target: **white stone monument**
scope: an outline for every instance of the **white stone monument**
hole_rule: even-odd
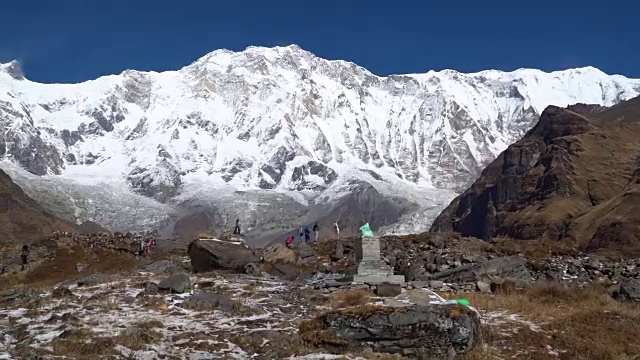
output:
[[[380,242],[379,237],[368,237],[362,236],[361,246],[362,248],[362,258],[358,266],[357,275],[354,275],[354,283],[359,284],[367,284],[396,283],[401,284],[405,282],[405,279],[403,275],[393,275],[393,269],[384,262],[381,257]],[[360,246],[359,241],[356,246]],[[359,249],[356,249],[357,254]]]

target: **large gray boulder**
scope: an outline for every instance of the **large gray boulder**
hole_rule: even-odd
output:
[[[360,307],[332,311],[319,316],[314,319],[303,322],[300,326],[300,335],[303,341],[321,347],[337,354],[370,346],[376,352],[400,354],[407,357],[428,360],[452,359],[457,355],[468,353],[480,342],[481,333],[479,316],[475,310],[455,304],[451,305],[441,304],[423,304],[400,307],[367,305]]]
[[[199,273],[217,270],[232,270],[244,273],[244,269],[247,264],[260,262],[260,259],[248,248],[244,242],[213,239],[199,239],[190,243],[188,247],[188,253],[195,273]]]

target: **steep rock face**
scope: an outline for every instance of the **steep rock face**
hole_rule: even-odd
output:
[[[0,170],[0,245],[5,244],[12,244],[33,241],[50,234],[57,230],[64,231],[73,231],[74,225],[59,219],[46,212],[33,200],[26,195],[19,186],[15,184],[9,176],[4,171]]]
[[[432,226],[431,231],[455,231],[464,235],[488,239],[498,236],[507,236],[520,239],[572,240],[588,251],[608,247],[627,250],[640,249],[638,234],[640,223],[635,206],[640,206],[636,198],[638,189],[640,145],[635,139],[640,135],[640,98],[635,98],[609,108],[581,105],[563,109],[551,106],[544,111],[537,125],[526,134],[523,139],[510,146],[482,172],[481,176],[470,188],[455,199],[438,217]]]
[[[0,157],[7,157],[12,159],[30,172],[37,175],[44,175],[48,173],[60,174],[64,164],[59,151],[53,144],[49,143],[52,133],[39,129],[35,123],[27,106],[21,103],[19,107],[15,107],[12,103],[0,100],[0,131],[0,151]]]

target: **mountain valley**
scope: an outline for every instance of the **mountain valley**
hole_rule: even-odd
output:
[[[280,238],[300,225],[319,220],[325,229],[338,220],[345,232],[353,233],[367,220],[380,233],[408,234],[424,231],[457,194],[465,190],[500,153],[528,132],[547,105],[566,106],[577,102],[610,106],[640,94],[640,81],[607,74],[591,67],[546,73],[526,68],[507,73],[491,70],[466,75],[451,70],[381,77],[347,61],[322,59],[295,45],[271,48],[249,47],[240,53],[219,49],[176,71],[157,73],[131,70],[77,84],[39,84],[26,79],[17,61],[0,66],[0,167],[47,211],[75,224],[90,220],[114,231],[162,229],[165,237],[182,237],[181,228],[197,226],[192,232],[218,233],[223,229],[225,217],[240,218],[246,235],[258,246]]]

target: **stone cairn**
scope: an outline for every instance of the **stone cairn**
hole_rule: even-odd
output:
[[[367,234],[363,231],[362,237],[356,241],[356,258],[359,262],[357,273],[354,277],[353,284],[365,284],[374,285],[386,283],[397,284],[404,284],[405,280],[404,275],[394,275],[392,268],[383,261],[380,246],[380,239],[371,233]]]

